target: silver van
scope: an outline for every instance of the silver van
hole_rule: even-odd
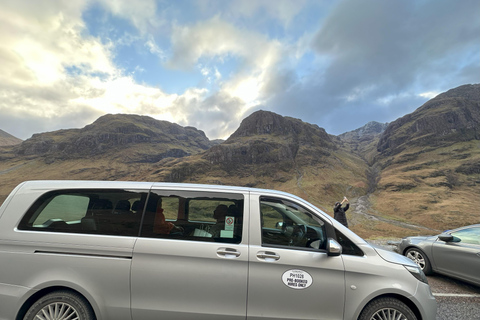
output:
[[[0,320],[40,319],[119,320],[196,319],[349,319],[435,319],[437,306],[424,275],[417,265],[405,257],[372,246],[311,204],[291,194],[269,190],[235,187],[183,184],[134,182],[67,181],[28,181],[17,186],[0,207]]]

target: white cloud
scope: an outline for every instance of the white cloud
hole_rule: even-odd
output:
[[[71,119],[68,115],[83,113],[86,117],[77,119],[78,128],[92,122],[96,116],[106,113],[128,113],[143,114],[184,125],[193,125],[205,131],[210,138],[227,137],[235,129],[246,112],[259,102],[261,88],[270,80],[271,72],[280,59],[281,45],[258,33],[238,28],[217,17],[188,26],[175,25],[172,37],[173,55],[168,62],[172,66],[178,67],[195,66],[203,58],[212,61],[199,68],[214,92],[204,88],[191,87],[181,94],[167,94],[158,88],[136,83],[132,76],[125,75],[113,62],[115,45],[128,45],[142,38],[150,53],[165,61],[165,53],[151,34],[145,33],[140,37],[128,32],[114,45],[88,35],[81,13],[91,2],[86,2],[79,6],[68,5],[60,6],[51,1],[38,16],[34,10],[27,14],[25,8],[12,5],[11,10],[6,9],[0,10],[0,27],[0,41],[0,57],[6,62],[0,65],[0,80],[2,80],[0,110],[11,110],[11,116],[25,119],[34,117],[52,126],[50,131],[63,127],[62,123],[56,123],[51,119]],[[99,1],[114,14],[129,20],[142,32],[146,32],[153,24],[155,13],[154,2],[148,1],[134,4],[126,1],[105,1]],[[220,71],[219,65],[231,58],[240,62],[240,66],[225,76]],[[13,34],[7,30],[17,30],[20,36]],[[144,72],[140,67],[134,72]],[[0,127],[6,127],[0,119]],[[22,134],[14,133],[23,138]]]
[[[52,10],[37,14],[25,10],[21,12],[15,11],[20,8],[3,7],[1,20],[0,43],[0,57],[5,57],[10,63],[0,65],[0,74],[4,76],[3,83],[16,83],[19,87],[39,84],[46,85],[65,80],[66,68],[73,66],[85,73],[97,72],[110,74],[116,72],[112,64],[108,45],[102,44],[96,38],[90,37],[85,38],[82,34],[84,25],[77,13],[72,15],[69,8],[58,8],[59,12]],[[17,32],[10,33],[11,29]]]
[[[173,28],[172,41],[173,53],[171,58],[167,63],[171,68],[186,69],[192,68],[199,59],[203,57],[210,58],[226,59],[230,54],[243,60],[247,67],[255,67],[266,68],[277,62],[279,58],[279,53],[278,44],[257,33],[246,30],[241,30],[217,17],[215,17],[207,21],[202,21],[194,25],[188,26],[180,26],[178,25]]]
[[[151,53],[159,57],[161,61],[166,59],[166,55],[164,51],[157,45],[153,36],[149,36],[147,41],[145,42],[145,46],[149,49],[150,53]]]
[[[229,23],[222,20],[218,16],[207,21],[203,21],[191,26],[176,26],[172,35],[173,57],[167,62],[169,66],[184,69],[190,67],[203,58],[209,59],[212,65],[216,64],[221,65],[227,59],[236,59],[240,61],[240,65],[234,73],[229,74],[228,79],[220,75],[217,66],[213,67],[216,77],[212,78],[212,68],[200,67],[201,73],[211,82],[214,78],[217,82],[221,79],[222,83],[218,83],[220,92],[228,96],[241,99],[246,105],[243,110],[247,110],[253,106],[260,103],[262,88],[268,84],[272,71],[278,64],[282,51],[282,46],[277,40],[272,41],[257,33],[237,28]]]
[[[424,98],[431,99],[435,97],[439,94],[440,94],[440,92],[436,92],[430,91],[428,92],[420,93],[419,96]]]
[[[147,34],[152,29],[157,28],[163,24],[163,21],[158,18],[156,14],[157,9],[156,0],[138,0],[134,1],[126,0],[96,0],[100,3],[113,14],[129,21],[143,34]]]

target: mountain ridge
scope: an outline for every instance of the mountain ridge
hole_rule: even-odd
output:
[[[101,117],[91,124],[81,129],[67,129],[33,135],[31,138],[16,146],[14,150],[17,156],[45,156],[52,161],[98,156],[107,153],[113,156],[123,157],[125,161],[138,162],[155,162],[167,157],[182,157],[205,150],[214,145],[206,136],[204,132],[191,127],[185,127],[166,121],[162,121],[146,116],[120,114],[114,115],[108,114]],[[135,145],[142,145],[143,153],[136,152],[128,153],[128,148]]]
[[[283,190],[297,195],[330,213],[332,203],[346,195],[352,199],[361,198],[371,218],[361,220],[354,205],[348,214],[353,230],[363,237],[412,234],[416,231],[407,226],[411,223],[427,228],[441,230],[480,220],[480,213],[472,212],[470,207],[480,207],[480,139],[478,134],[480,126],[480,84],[460,86],[447,91],[430,100],[413,112],[390,123],[369,122],[365,126],[338,136],[330,135],[322,128],[295,118],[286,117],[267,111],[257,111],[245,118],[235,132],[226,141],[210,141],[201,130],[137,115],[106,115],[81,129],[70,129],[38,134],[18,145],[0,147],[0,201],[21,181],[36,179],[141,180],[236,185]]]
[[[0,129],[0,146],[7,146],[16,145],[22,143],[22,140]]]

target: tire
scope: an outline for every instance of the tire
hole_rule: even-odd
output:
[[[422,270],[426,275],[431,275],[432,273],[432,269],[431,264],[428,258],[425,253],[421,250],[417,248],[410,248],[405,252],[405,256],[415,262]]]
[[[65,290],[51,292],[37,300],[28,310],[23,320],[34,320],[38,319],[53,320],[69,319],[88,320],[94,320],[95,317],[92,309],[86,300],[79,294]]]
[[[393,298],[380,298],[375,300],[374,300],[367,305],[359,316],[358,320],[388,320],[392,319],[401,320],[417,320],[417,318],[410,308],[400,300]]]

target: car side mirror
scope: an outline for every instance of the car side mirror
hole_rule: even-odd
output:
[[[438,237],[439,240],[446,242],[452,242],[453,240],[453,236],[449,234],[440,234]]]
[[[341,255],[342,251],[342,246],[335,240],[331,238],[328,238],[327,245],[327,255],[330,256],[337,256]]]

